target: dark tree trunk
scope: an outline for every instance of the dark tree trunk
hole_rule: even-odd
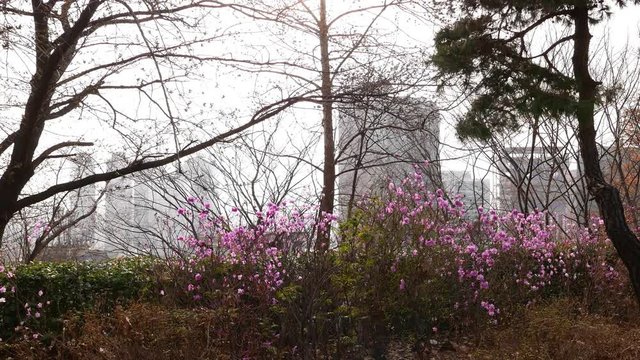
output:
[[[573,64],[573,68],[579,99],[576,113],[578,124],[578,135],[582,160],[584,165],[584,171],[589,191],[598,205],[601,217],[604,221],[607,234],[629,272],[630,278],[636,297],[640,302],[640,242],[635,234],[631,230],[626,221],[623,205],[619,192],[615,187],[605,181],[600,167],[594,122],[594,110],[598,83],[592,79],[589,70],[589,48],[591,36],[589,29],[589,11],[586,3],[576,6],[573,16],[575,22]]]
[[[46,119],[50,114],[50,102],[58,81],[72,60],[77,42],[88,25],[91,19],[104,0],[91,0],[85,6],[73,26],[60,37],[60,44],[54,47],[49,38],[49,21],[51,17],[51,9],[43,1],[32,0],[34,28],[35,62],[35,71],[31,81],[31,88],[19,129],[12,138],[13,147],[9,164],[0,178],[0,246],[6,227],[13,216],[20,208],[17,204],[22,190],[34,174],[35,168],[34,155],[44,128]]]
[[[329,53],[329,42],[328,27],[326,9],[326,0],[320,0],[319,34],[320,50],[322,72],[321,85],[322,105],[323,119],[322,117],[324,148],[323,183],[319,213],[320,218],[325,214],[331,214],[334,210],[334,198],[336,174],[335,169],[335,148],[333,130],[333,107],[331,75]],[[330,234],[327,228],[327,232],[319,230],[315,246],[316,250],[322,250],[327,248],[330,237]]]

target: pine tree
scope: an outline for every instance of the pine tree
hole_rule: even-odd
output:
[[[611,14],[613,8],[621,8],[640,1],[538,0],[499,1],[495,0],[461,0],[448,5],[454,11],[459,11],[462,15],[458,20],[438,32],[435,39],[436,52],[431,60],[439,71],[439,77],[443,83],[449,80],[457,81],[475,94],[466,115],[456,126],[461,139],[485,139],[495,132],[516,129],[522,124],[518,121],[526,116],[543,119],[553,119],[566,114],[575,118],[577,136],[589,191],[596,201],[608,235],[629,272],[636,296],[640,302],[640,241],[627,224],[620,195],[617,189],[605,181],[600,167],[594,122],[595,107],[600,97],[600,83],[592,78],[589,67],[591,34],[590,27],[600,22]],[[530,41],[534,33],[554,24],[566,30],[568,34],[541,48]],[[572,54],[571,67],[566,71],[556,63],[553,54],[561,47],[569,48]]]

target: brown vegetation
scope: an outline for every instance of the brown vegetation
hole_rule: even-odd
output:
[[[258,359],[297,358],[289,349],[283,349],[274,344],[267,344],[257,331],[246,331],[251,328],[238,323],[243,320],[235,313],[223,310],[183,310],[155,304],[135,304],[127,308],[119,308],[112,314],[89,313],[67,319],[63,337],[51,340],[48,347],[43,344],[47,341],[31,340],[5,345],[3,356],[14,359],[197,359],[236,359],[245,356]],[[442,338],[423,344],[411,344],[406,341],[391,341],[386,355],[391,359],[591,359],[640,359],[640,314],[591,314],[576,301],[565,298],[543,305],[533,306],[511,322],[473,334],[460,334],[451,339]]]

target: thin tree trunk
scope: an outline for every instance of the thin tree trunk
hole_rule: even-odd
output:
[[[353,178],[351,183],[351,187],[347,207],[347,211],[345,219],[350,219],[352,214],[355,201],[356,194],[358,181],[359,171],[362,166],[364,155],[364,145],[366,138],[367,130],[366,130],[368,114],[368,109],[365,109],[364,112],[362,128],[360,132],[360,137],[358,145],[358,149],[356,161],[353,171]],[[356,116],[356,112],[354,110],[354,117]]]
[[[591,36],[589,32],[589,12],[586,4],[583,2],[574,9],[575,30],[574,37],[573,69],[579,96],[579,101],[576,111],[578,123],[578,135],[585,174],[589,191],[596,201],[605,224],[607,234],[629,272],[630,278],[636,297],[640,302],[640,241],[627,225],[622,201],[618,190],[610,184],[605,181],[600,167],[594,122],[594,110],[598,83],[592,79],[589,70],[589,48]]]
[[[322,118],[324,147],[323,184],[319,213],[321,218],[324,214],[332,214],[334,210],[335,182],[336,178],[335,165],[335,149],[333,129],[333,100],[329,52],[329,42],[328,27],[326,9],[326,0],[320,0],[319,34],[320,50],[322,73],[321,86],[322,104],[323,120]],[[323,231],[319,229],[315,246],[316,250],[323,250],[327,248],[330,237],[329,230]]]
[[[629,161],[630,159],[626,158],[625,153],[620,142],[620,134],[615,139],[615,149],[616,157],[614,160],[616,171],[618,175],[622,192],[627,205],[632,207],[634,203],[629,189],[632,184],[628,183],[628,179],[627,174],[623,167],[624,161]],[[629,214],[634,229],[638,229],[638,219],[635,211],[631,210]]]

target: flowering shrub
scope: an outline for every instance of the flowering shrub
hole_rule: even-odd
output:
[[[503,214],[478,208],[477,220],[466,214],[461,196],[450,197],[442,191],[428,191],[419,172],[397,184],[390,183],[384,195],[361,202],[355,216],[343,223],[340,253],[342,272],[334,278],[336,286],[342,286],[346,295],[343,304],[352,311],[374,317],[396,332],[404,330],[426,334],[433,333],[440,328],[462,327],[497,321],[501,318],[507,318],[532,303],[558,295],[588,296],[589,301],[620,296],[628,291],[625,277],[618,272],[620,265],[609,242],[600,229],[602,222],[595,217],[589,229],[571,228],[565,236],[547,222],[544,212],[525,214],[515,211]]]
[[[265,210],[256,212],[257,222],[256,226],[234,225],[230,223],[235,219],[225,219],[210,216],[207,204],[204,203],[199,215],[199,236],[181,237],[177,239],[193,250],[193,255],[186,264],[180,264],[192,276],[185,285],[186,292],[191,294],[194,301],[217,300],[210,293],[215,290],[218,295],[221,291],[228,297],[232,297],[237,300],[243,298],[253,298],[268,303],[275,303],[275,293],[282,285],[287,275],[286,262],[288,258],[294,257],[307,247],[308,241],[318,229],[325,231],[336,218],[332,216],[324,216],[321,222],[315,222],[315,212],[292,209],[286,204],[269,204]],[[178,214],[185,215],[189,210],[180,207]]]
[[[0,271],[0,304],[2,337],[20,335],[46,335],[46,330],[60,331],[63,313],[69,311],[111,309],[123,300],[151,298],[177,314],[184,311],[202,312],[207,317],[206,337],[235,356],[255,358],[286,354],[292,358],[322,356],[341,358],[363,358],[362,349],[375,349],[380,354],[391,335],[420,339],[512,320],[536,303],[562,296],[590,311],[620,314],[618,299],[630,299],[626,274],[603,231],[602,221],[594,217],[588,228],[570,227],[561,230],[548,222],[544,211],[525,214],[515,211],[504,213],[482,209],[467,214],[461,196],[450,196],[440,190],[428,191],[420,172],[398,183],[390,183],[384,193],[361,202],[351,218],[343,221],[326,251],[313,251],[318,232],[326,231],[336,222],[336,216],[324,214],[317,222],[317,208],[298,209],[289,203],[271,204],[255,214],[255,226],[243,225],[239,219],[214,216],[205,202],[191,197],[186,208],[177,209],[178,216],[188,221],[196,218],[191,235],[177,239],[190,251],[186,257],[183,251],[160,265],[149,260],[130,260],[103,265],[37,264],[17,268],[14,272]],[[163,323],[152,312],[147,313],[150,322]]]
[[[290,203],[272,204],[254,214],[257,220],[254,226],[241,224],[240,218],[223,219],[210,213],[207,203],[191,197],[190,208],[198,212],[197,234],[177,238],[192,252],[192,256],[175,264],[172,260],[169,267],[179,270],[173,274],[179,298],[183,298],[183,303],[214,309],[232,309],[241,313],[227,332],[237,332],[256,341],[242,349],[237,349],[238,353],[250,357],[263,353],[264,347],[277,341],[279,336],[274,308],[285,285],[300,281],[305,274],[292,272],[302,261],[303,255],[313,248],[313,240],[318,232],[327,231],[335,220],[335,215],[325,215],[317,222],[317,208],[296,208]],[[192,217],[191,210],[182,207],[177,211],[179,216]],[[236,209],[232,209],[232,214],[236,213]],[[262,344],[255,347],[255,342]]]
[[[611,246],[601,231],[602,222],[595,217],[588,228],[566,228],[563,233],[549,222],[544,211],[525,214],[516,211],[501,213],[480,208],[473,214],[467,213],[461,196],[450,196],[441,190],[428,191],[419,172],[399,183],[390,183],[384,193],[361,202],[351,218],[343,221],[334,241],[339,245],[325,253],[314,253],[312,244],[317,230],[325,230],[336,220],[334,216],[326,216],[317,224],[313,209],[296,210],[289,204],[270,204],[266,209],[256,212],[257,226],[245,226],[211,215],[206,204],[194,198],[189,201],[190,209],[178,209],[178,214],[187,216],[198,203],[198,235],[179,238],[193,253],[193,257],[178,264],[185,276],[176,283],[190,301],[200,306],[241,309],[246,314],[237,326],[254,330],[261,324],[255,336],[269,343],[287,340],[294,349],[308,345],[310,341],[323,342],[333,338],[346,343],[363,341],[372,347],[390,334],[420,334],[424,336],[485,325],[508,319],[534,303],[554,297],[567,295],[583,299],[586,306],[603,309],[612,298],[626,297],[629,287]],[[368,334],[356,334],[356,329],[369,328]]]

